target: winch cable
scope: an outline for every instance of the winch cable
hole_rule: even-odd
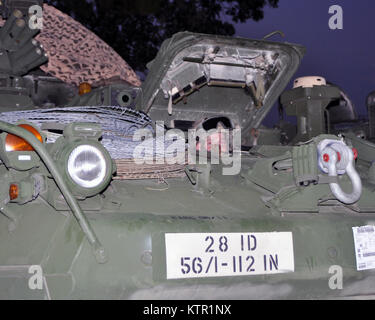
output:
[[[45,148],[35,136],[24,128],[11,124],[5,122],[0,120],[0,130],[17,136],[27,141],[32,146],[43,162],[48,170],[51,174],[69,206],[71,208],[72,212],[93,249],[95,257],[98,263],[105,263],[107,259],[106,253],[103,247],[89,223],[77,201],[70,191],[68,187],[57,168],[53,160]]]

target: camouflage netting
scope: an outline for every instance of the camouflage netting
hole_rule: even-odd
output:
[[[108,83],[115,81],[124,81],[136,86],[140,86],[141,82],[136,74],[128,64],[108,45],[102,40],[74,19],[51,6],[43,4],[43,28],[36,38],[43,46],[49,57],[49,61],[47,65],[40,66],[43,71],[52,75],[67,83],[77,85],[82,82],[87,82],[95,86]],[[0,27],[6,22],[0,17]]]
[[[49,56],[49,60],[48,64],[41,67],[43,71],[49,73],[65,82],[77,85],[82,82],[88,82],[93,85],[103,79],[118,78],[136,86],[140,86],[140,81],[136,74],[124,60],[108,45],[94,34],[72,18],[51,6],[43,4],[43,29],[36,38],[44,47]]]

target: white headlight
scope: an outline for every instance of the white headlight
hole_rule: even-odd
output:
[[[102,183],[106,175],[106,162],[104,157],[101,151],[97,148],[93,146],[89,145],[80,145],[74,149],[70,154],[68,160],[68,172],[73,181],[82,187],[87,188],[94,188]]]

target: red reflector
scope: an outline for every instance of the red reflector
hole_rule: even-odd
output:
[[[355,161],[358,157],[358,152],[356,148],[352,148],[354,159]]]

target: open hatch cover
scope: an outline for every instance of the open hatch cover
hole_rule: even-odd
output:
[[[142,86],[143,92],[142,98],[138,100],[137,107],[150,115],[153,120],[163,120],[167,126],[174,127],[174,123],[178,121],[193,124],[202,120],[217,117],[225,117],[229,119],[232,127],[240,127],[247,132],[259,125],[298,68],[305,49],[298,45],[231,37],[180,32],[164,42],[156,58],[148,64],[149,70],[148,76]]]

